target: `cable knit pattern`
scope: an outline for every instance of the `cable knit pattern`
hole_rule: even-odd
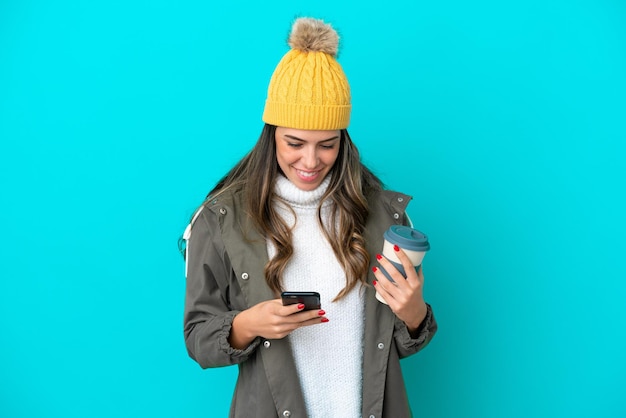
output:
[[[276,67],[270,81],[262,121],[273,125],[298,129],[331,130],[348,128],[351,109],[351,95],[348,80],[334,53],[327,53],[338,49],[339,38],[335,30],[329,25],[320,20],[301,18],[295,21],[290,38],[305,39],[305,43],[299,42],[293,43],[293,48],[285,54]]]
[[[317,218],[317,206],[329,183],[329,177],[314,191],[302,191],[283,176],[279,176],[275,188],[276,193],[290,205],[296,216],[281,202],[277,204],[279,213],[289,225],[294,225],[293,234],[294,256],[287,265],[283,279],[285,289],[292,291],[318,291],[321,296],[322,306],[330,322],[294,330],[289,337],[303,391],[309,418],[356,417],[361,415],[363,317],[364,295],[358,286],[339,302],[331,302],[345,286],[346,280],[344,272],[319,226]],[[322,208],[323,221],[328,222],[330,202],[325,202]],[[275,247],[268,242],[268,255],[274,257]]]

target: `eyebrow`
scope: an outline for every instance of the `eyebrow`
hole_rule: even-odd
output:
[[[290,135],[286,134],[288,135],[283,135],[286,137],[290,139],[299,141],[304,142],[308,142],[307,140],[303,139]],[[333,136],[333,137],[319,141],[318,141],[319,143],[332,141],[336,139],[339,139],[339,136]]]

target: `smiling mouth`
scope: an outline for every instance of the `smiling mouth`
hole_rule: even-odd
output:
[[[321,172],[321,170],[315,171],[304,171],[297,169],[295,169],[296,173],[300,179],[301,180],[306,182],[309,181],[315,181]]]
[[[320,173],[318,172],[320,171],[304,171],[296,169],[297,173],[301,176],[304,177],[313,177]]]

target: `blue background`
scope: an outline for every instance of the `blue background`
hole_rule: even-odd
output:
[[[263,125],[260,119],[270,74],[287,49],[285,40],[294,16],[311,15],[331,21],[343,36],[340,58],[353,89],[353,114],[350,131],[368,165],[391,187],[415,196],[408,210],[417,227],[429,234],[433,246],[425,261],[426,297],[435,308],[441,329],[427,350],[403,362],[410,397],[417,417],[625,417],[626,317],[624,190],[626,91],[626,4],[617,0],[412,1],[343,3],[338,1],[296,2],[115,1],[64,1],[1,0],[0,17],[0,417],[185,417],[226,416],[237,368],[202,370],[186,356],[182,333],[184,266],[175,244],[191,213],[218,178],[254,144]]]

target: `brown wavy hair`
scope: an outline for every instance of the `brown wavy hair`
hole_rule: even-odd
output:
[[[363,234],[369,212],[366,198],[372,191],[382,190],[382,182],[361,162],[359,153],[345,128],[341,133],[338,157],[330,172],[330,185],[320,201],[317,212],[318,221],[325,235],[346,275],[346,285],[334,299],[339,300],[345,296],[359,283],[364,283],[370,261]],[[276,158],[275,126],[266,124],[256,144],[251,151],[234,166],[216,185],[208,194],[207,201],[226,191],[243,193],[246,211],[262,235],[273,243],[276,249],[276,255],[265,265],[265,275],[268,286],[277,294],[284,290],[282,284],[282,276],[293,253],[291,229],[277,213],[274,202],[277,197],[274,192],[274,184],[281,171]],[[331,221],[326,223],[322,222],[321,203],[326,200],[331,200]]]

